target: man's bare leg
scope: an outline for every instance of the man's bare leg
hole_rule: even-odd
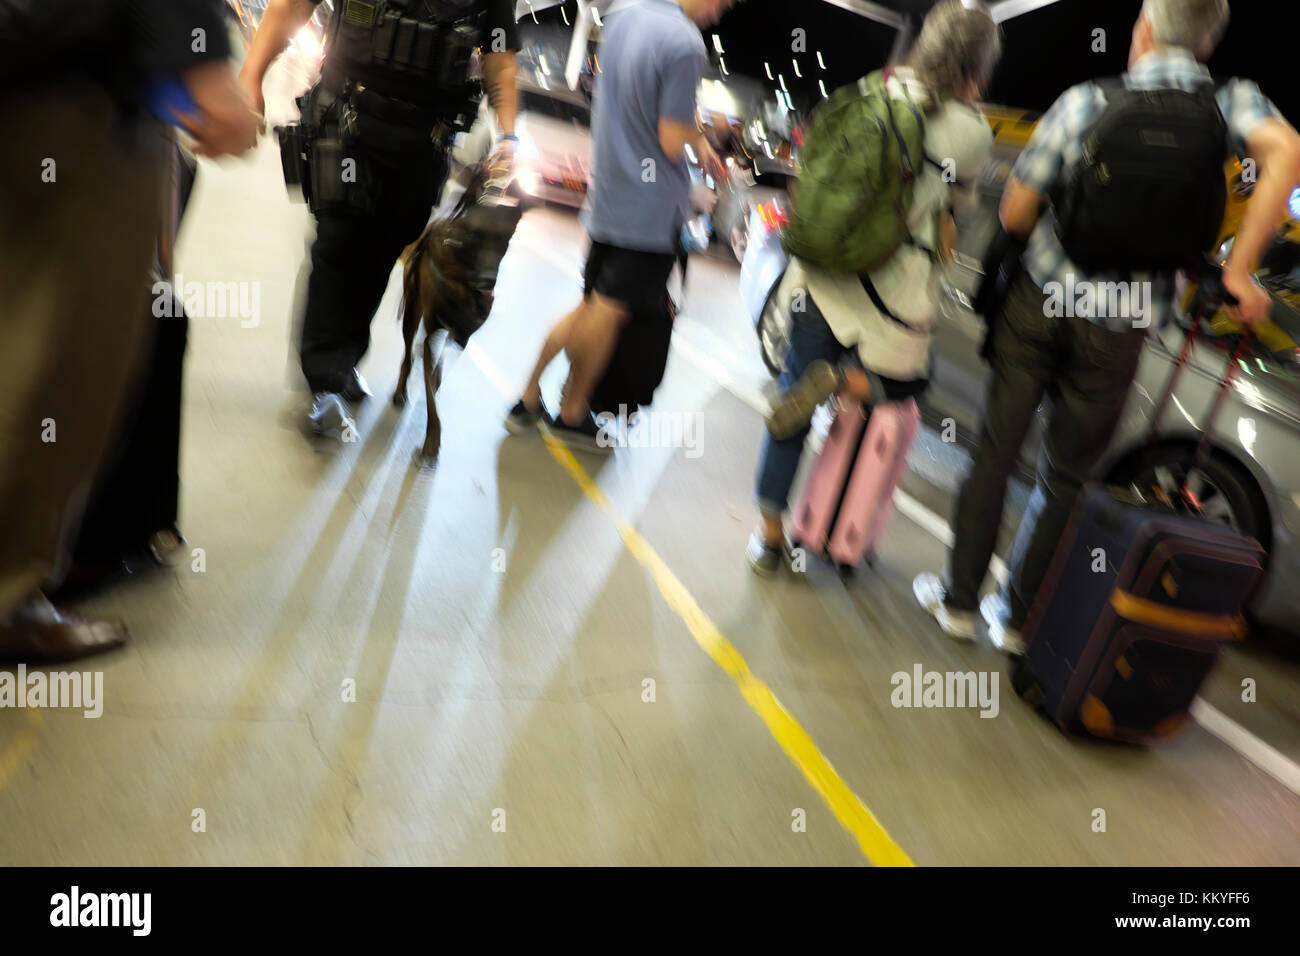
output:
[[[565,346],[572,368],[569,385],[561,406],[560,414],[563,422],[571,426],[577,426],[588,412],[591,393],[607,367],[617,342],[618,335],[631,314],[622,303],[592,292],[576,316]]]
[[[522,395],[522,400],[526,407],[534,411],[541,408],[540,380],[545,370],[567,343],[575,322],[586,304],[584,300],[554,326],[548,335],[531,376]]]

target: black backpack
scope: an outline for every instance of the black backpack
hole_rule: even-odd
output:
[[[1083,140],[1083,158],[1054,199],[1058,236],[1072,263],[1089,273],[1150,271],[1163,272],[1196,266],[1211,251],[1225,215],[1226,193],[1224,165],[1228,157],[1226,123],[1216,102],[1214,86],[1209,83],[1193,92],[1176,89],[1128,90],[1119,79],[1100,82],[1109,104]]]

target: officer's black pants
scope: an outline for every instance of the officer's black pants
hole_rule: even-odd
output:
[[[302,369],[312,392],[339,392],[346,386],[352,371],[368,349],[370,323],[384,293],[393,266],[402,249],[421,235],[446,175],[446,155],[431,147],[398,156],[367,153],[362,160],[375,177],[376,212],[368,216],[347,208],[324,208],[318,214],[317,235],[311,250],[311,269],[300,347]]]

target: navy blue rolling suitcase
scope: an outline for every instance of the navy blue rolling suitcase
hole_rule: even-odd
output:
[[[1244,611],[1263,575],[1265,552],[1258,542],[1199,515],[1199,504],[1184,478],[1177,500],[1151,499],[1100,486],[1086,486],[1024,626],[1026,653],[1012,664],[1012,687],[1027,700],[1042,707],[1063,730],[1083,729],[1100,736],[1142,744],[1170,736],[1182,725],[1201,686],[1218,660],[1222,642],[1245,638]],[[1197,311],[1183,349],[1151,421],[1152,440],[1158,437],[1160,420],[1192,352],[1201,324],[1228,296],[1215,269],[1202,276]],[[1189,474],[1209,459],[1215,422],[1239,363],[1252,345],[1252,336],[1245,333],[1234,351],[1202,432]]]
[[[1264,552],[1258,543],[1221,525],[1191,516],[1154,511],[1139,499],[1126,499],[1105,486],[1086,489],[1039,594],[1051,596],[1036,603],[1024,630],[1028,653],[1014,664],[1013,686],[1031,695],[1063,730],[1085,729],[1098,736],[1140,743],[1166,738],[1180,728],[1200,687],[1219,658],[1221,643],[1245,637],[1243,611],[1261,576]]]

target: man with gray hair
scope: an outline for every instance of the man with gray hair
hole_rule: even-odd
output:
[[[927,572],[914,581],[915,596],[946,633],[959,640],[975,639],[974,611],[978,602],[994,644],[1010,655],[1024,652],[1020,633],[1084,481],[1110,442],[1138,366],[1147,329],[1171,316],[1176,271],[1211,251],[1223,217],[1224,161],[1232,151],[1257,163],[1258,181],[1223,272],[1224,286],[1239,301],[1229,314],[1248,328],[1268,318],[1271,299],[1252,277],[1300,176],[1300,137],[1253,82],[1235,79],[1218,88],[1205,66],[1228,24],[1227,0],[1146,0],[1133,31],[1128,72],[1118,81],[1088,82],[1067,90],[1044,116],[1013,170],[1001,203],[1000,220],[1009,236],[1024,243],[1021,274],[991,318],[992,372],[974,465],[957,498],[947,581]],[[1005,593],[978,598],[998,536],[1007,481],[1044,393],[1053,399],[1036,483],[1011,551]],[[1147,289],[1154,316],[1104,308],[1062,312],[1052,290],[1139,281]],[[1124,162],[1098,162],[1106,148],[1121,148]],[[1106,188],[1123,176],[1131,179],[1120,188]]]

